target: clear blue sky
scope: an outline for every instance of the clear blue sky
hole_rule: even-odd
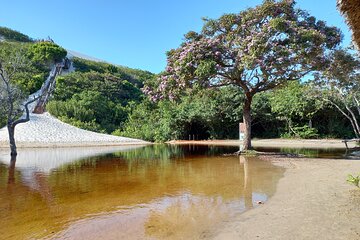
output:
[[[45,38],[49,36],[57,43],[65,48],[75,51],[116,64],[147,70],[157,73],[163,70],[166,64],[166,51],[179,46],[185,33],[191,30],[197,31],[201,29],[202,23],[201,17],[217,18],[224,13],[236,13],[250,6],[254,6],[262,2],[262,0],[116,0],[61,0],[57,1],[41,0],[12,0],[10,1],[2,1],[1,6],[0,25],[20,31],[34,38]],[[308,10],[313,15],[319,19],[327,21],[328,24],[338,26],[345,34],[344,45],[349,45],[351,37],[343,18],[336,9],[336,0],[298,0],[298,7]]]

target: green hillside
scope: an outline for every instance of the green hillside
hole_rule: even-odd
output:
[[[149,72],[122,67],[117,66],[106,63],[95,62],[74,57],[73,62],[76,71],[68,75],[62,76],[57,79],[57,86],[54,95],[53,100],[48,104],[47,109],[50,113],[62,120],[75,126],[89,130],[101,132],[110,133],[120,128],[127,118],[132,106],[140,103],[143,98],[143,94],[140,89],[147,78],[150,78],[154,75]]]
[[[78,58],[72,58],[75,71],[69,74],[59,77],[57,81],[57,87],[52,99],[47,106],[47,110],[52,114],[62,120],[73,125],[86,129],[101,132],[111,133],[115,130],[120,128],[127,117],[132,106],[142,101],[143,95],[140,89],[147,78],[152,78],[153,74],[149,72],[100,62],[96,62]],[[24,99],[30,94],[39,90],[49,74],[51,67],[54,63],[62,60],[67,54],[65,49],[50,41],[37,41],[21,33],[2,26],[0,29],[0,35],[4,41],[0,41],[0,62],[8,61],[10,56],[19,53],[24,59],[24,66],[21,67],[13,78],[16,85],[21,89]],[[0,124],[5,125],[4,119],[2,117]]]
[[[35,41],[28,36],[24,34],[14,30],[4,27],[0,27],[0,37],[2,37],[6,40],[8,41],[25,42],[32,42]]]

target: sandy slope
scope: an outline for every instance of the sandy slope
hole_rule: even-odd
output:
[[[80,129],[60,121],[52,116],[48,112],[40,115],[36,114],[31,114],[29,122],[17,125],[15,136],[18,147],[53,147],[76,146],[90,146],[113,145],[143,144],[147,144],[147,142],[140,140],[97,133]],[[5,128],[0,129],[0,147],[8,147],[8,138],[7,129]]]
[[[249,211],[226,223],[217,230],[214,235],[214,239],[296,239],[360,239],[360,224],[359,220],[360,212],[360,190],[356,189],[345,181],[347,174],[352,173],[354,174],[360,172],[360,161],[338,160],[306,159],[282,159],[280,160],[274,160],[275,164],[279,164],[287,168],[284,178],[279,181],[277,191],[273,197],[263,205],[259,207]]]

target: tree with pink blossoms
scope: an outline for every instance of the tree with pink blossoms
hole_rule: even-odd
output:
[[[298,80],[311,73],[322,69],[327,63],[325,55],[332,49],[337,47],[341,40],[341,35],[339,29],[327,26],[324,21],[319,21],[305,11],[295,8],[295,1],[289,0],[276,1],[272,0],[265,0],[262,4],[254,8],[250,8],[237,14],[226,14],[215,20],[209,19],[204,19],[205,23],[200,33],[190,32],[185,35],[185,39],[179,48],[171,50],[167,53],[167,66],[164,72],[154,81],[148,82],[143,90],[154,101],[164,98],[175,99],[187,89],[223,87],[229,85],[235,85],[240,87],[244,93],[243,116],[246,131],[243,146],[244,151],[251,149],[251,105],[254,94],[272,89],[289,81]]]

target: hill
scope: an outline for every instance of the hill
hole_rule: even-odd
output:
[[[141,89],[145,80],[154,76],[149,72],[116,65],[72,51],[68,51],[63,48],[52,41],[36,40],[26,35],[14,30],[4,27],[0,27],[0,60],[4,61],[10,52],[21,52],[25,57],[27,64],[14,76],[16,85],[21,89],[24,97],[37,91],[45,81],[54,63],[59,61],[66,56],[72,61],[72,67],[71,71],[64,72],[57,80],[57,86],[52,98],[48,104],[47,109],[52,115],[69,124],[88,130],[104,133],[111,133],[122,126],[133,106],[141,102],[143,98],[143,94]],[[5,119],[3,115],[0,119],[0,125],[5,126]]]

